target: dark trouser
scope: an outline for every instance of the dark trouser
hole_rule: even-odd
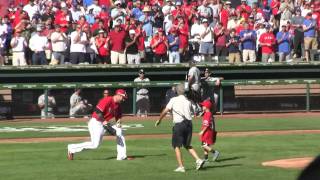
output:
[[[191,144],[192,136],[192,121],[190,120],[185,120],[180,123],[176,123],[173,128],[172,143],[172,147],[174,148],[179,147],[179,148],[183,146],[187,149],[188,149],[192,148]]]
[[[294,48],[293,50],[294,54],[295,54],[299,57],[301,57],[303,53],[302,46],[304,42],[304,36],[303,32],[302,32],[295,30],[295,34],[293,42],[293,46]]]
[[[45,51],[40,51],[42,52],[34,52],[32,56],[32,65],[47,65],[47,61],[45,53]]]
[[[220,62],[224,62],[226,59],[227,54],[228,56],[228,49],[224,46],[216,46],[216,52],[215,50],[216,54],[214,55],[218,56],[218,61]]]
[[[162,63],[166,61],[168,61],[168,59],[167,54],[154,54],[155,59],[155,63]]]
[[[111,64],[110,56],[107,56],[97,55],[96,59],[96,63],[99,64],[106,64],[104,63],[108,64]]]
[[[71,52],[70,55],[70,60],[71,64],[85,63],[83,62],[85,62],[86,54],[87,53],[77,52]]]

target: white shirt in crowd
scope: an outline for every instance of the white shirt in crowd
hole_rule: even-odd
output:
[[[80,103],[81,103],[82,99],[81,95],[80,97],[75,91],[75,94],[74,92],[70,98],[70,108],[73,108]]]
[[[188,74],[189,77],[192,77],[192,80],[190,85],[196,84],[200,84],[201,77],[200,76],[200,70],[195,66],[194,66],[190,68]]]
[[[40,10],[39,6],[35,4],[33,6],[30,4],[28,4],[23,7],[23,11],[26,11],[31,21],[32,19],[32,18],[34,15],[35,14],[40,12]]]
[[[12,48],[12,52],[24,52],[25,48],[26,46],[27,48],[27,43],[26,39],[22,36],[18,36],[20,37],[13,37],[10,43]]]
[[[141,88],[137,90],[137,93],[138,95],[141,94],[145,95],[149,93],[148,89],[144,88]],[[148,78],[140,79],[142,78],[138,77],[134,79],[134,82],[150,82],[150,79]]]
[[[64,33],[60,32],[54,32],[51,34],[52,50],[54,52],[64,52],[67,48],[67,47],[66,40],[67,42],[67,37]]]
[[[202,25],[198,23],[194,23],[191,27],[191,37],[192,37],[196,39],[200,40],[201,27],[199,26],[203,26]]]
[[[171,98],[166,107],[168,109],[172,111],[173,117],[173,123],[179,123],[183,121],[184,119],[191,120],[192,120],[191,114],[194,112],[191,102],[183,95],[179,95],[179,96]]]
[[[118,19],[120,19],[123,25],[124,23],[125,25],[125,17],[126,13],[125,9],[121,8],[120,9],[116,8],[113,8],[111,11],[111,16],[114,20],[113,21],[113,26],[115,25]]]
[[[206,32],[208,32],[202,39],[201,37],[201,42],[214,42],[214,38],[212,33],[213,31],[212,27],[206,27],[202,24],[203,25],[200,25],[199,29],[200,35]],[[210,31],[212,32],[209,32]]]
[[[81,32],[80,36],[80,40],[78,41],[76,41],[76,37],[78,34],[78,32],[77,31],[73,31],[70,36],[71,40],[70,52],[79,52],[86,53],[86,45],[85,45],[79,42],[83,41],[87,41],[87,38],[86,33],[82,32]]]
[[[99,14],[101,11],[102,10],[101,7],[98,6],[94,4],[93,4],[87,7],[87,14],[89,14],[89,12],[92,8],[93,10],[94,17],[95,16],[99,15]]]
[[[175,7],[171,5],[168,4],[162,7],[162,12],[165,16],[165,18],[168,14],[169,16],[174,9],[175,11]]]
[[[200,15],[201,16],[208,18],[212,16],[212,9],[208,6],[207,6],[202,5],[198,7],[198,12]]]
[[[210,4],[209,6],[212,10],[212,14],[214,18],[218,18],[219,16],[220,11],[219,10],[219,5],[218,4],[212,5],[214,4]]]
[[[48,45],[48,40],[46,36],[42,36],[38,34],[40,33],[36,33],[32,35],[29,41],[29,46],[31,50],[36,52],[45,51],[45,50]]]
[[[6,24],[0,24],[0,36],[3,35],[7,34],[8,32],[8,25]]]

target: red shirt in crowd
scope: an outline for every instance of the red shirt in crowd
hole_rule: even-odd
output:
[[[209,145],[213,144],[214,143],[213,140],[213,135],[212,122],[213,124],[212,117],[212,113],[210,112],[205,112],[203,116],[202,122],[202,126],[201,129],[205,129],[206,127],[206,130],[202,135],[200,138],[201,142],[205,142],[206,143]]]
[[[272,13],[273,15],[277,15],[279,11],[280,6],[280,2],[277,0],[272,0],[270,4],[270,9],[271,7]]]
[[[220,21],[223,25],[226,29],[227,27],[229,15],[229,11],[223,8],[220,13]]]
[[[122,115],[121,108],[119,104],[114,102],[113,97],[114,96],[107,96],[100,100],[96,107],[98,109],[103,113],[104,120],[106,121],[110,121],[113,117],[116,119],[120,119]],[[96,112],[93,112],[92,117],[98,120],[99,122],[99,118]]]
[[[218,27],[217,26],[214,30],[215,38],[215,42],[216,46],[218,46],[225,47],[226,45],[226,34],[225,36],[226,30],[223,30],[223,34],[220,34],[220,30],[222,30]]]
[[[111,2],[110,1],[112,0],[99,0],[98,3],[100,6],[105,5],[106,7],[110,7],[111,6]]]
[[[96,44],[99,55],[104,56],[108,56],[110,54],[108,50],[105,45],[106,45],[107,41],[107,40],[108,39],[104,38],[97,37],[96,40]]]
[[[114,51],[119,52],[124,51],[125,47],[125,40],[127,33],[122,29],[119,31],[114,31],[116,30],[111,31],[109,35],[111,42],[111,51]]]
[[[68,28],[67,28],[69,24],[69,20],[65,14],[60,12],[61,13],[56,13],[54,24],[59,24],[61,26],[61,30],[62,32],[66,32]]]
[[[137,40],[139,42],[137,43],[138,49],[139,51],[143,51],[145,50],[145,46],[144,43],[146,35],[145,31],[144,31],[141,29],[135,29],[136,34],[140,34]]]
[[[189,33],[189,29],[188,24],[184,24],[183,26],[178,29],[179,41],[180,39],[179,47],[180,49],[184,49],[184,48],[188,47],[188,41]]]
[[[151,45],[152,46],[158,43],[159,40],[160,42],[157,46],[153,48],[153,52],[156,54],[163,55],[161,54],[166,54],[167,52],[167,47],[165,43],[166,40],[167,42],[167,38],[164,36],[160,37],[159,35],[155,36],[152,38],[150,43]]]
[[[269,45],[261,45],[262,47],[262,53],[265,54],[271,54],[275,52],[274,45],[276,43],[276,39],[273,33],[269,32],[265,32],[267,33],[263,33],[260,37],[259,42],[261,43],[265,43]]]
[[[248,5],[240,5],[237,7],[237,11],[240,12],[240,16],[246,19],[248,19],[249,16],[251,12],[251,7]]]

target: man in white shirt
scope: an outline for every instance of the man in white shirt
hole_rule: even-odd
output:
[[[172,111],[173,117],[174,129],[173,127],[172,146],[175,151],[176,158],[178,163],[178,168],[173,171],[178,172],[185,172],[185,170],[182,159],[181,150],[180,150],[182,146],[187,150],[196,161],[196,171],[202,168],[204,164],[204,160],[200,159],[196,152],[191,145],[192,133],[192,115],[191,117],[193,111],[191,103],[185,96],[184,93],[185,93],[183,84],[179,84],[176,89],[178,96],[171,98],[165,109],[161,113],[159,119],[154,126],[158,126],[161,123],[162,119],[166,116],[168,112]]]
[[[207,0],[204,0],[201,6],[198,7],[198,12],[200,16],[201,19],[207,19],[212,20],[212,10],[209,6],[209,4]]]
[[[59,24],[56,24],[55,27],[55,31],[51,34],[52,52],[53,50],[52,55],[50,65],[64,64],[65,54],[65,52],[67,48],[67,38],[66,34],[62,32]]]
[[[203,19],[199,31],[201,39],[200,42],[200,46],[199,53],[202,54],[201,60],[203,61],[207,61],[211,59],[210,57],[214,52],[214,46],[213,48],[214,42],[214,37],[213,28],[209,26],[208,21],[207,19]]]
[[[200,37],[201,30],[200,32],[201,28],[200,20],[197,16],[196,18],[195,16],[194,21],[191,27],[191,39],[188,41],[192,42],[192,51],[194,56],[193,59],[199,62],[200,60],[201,62],[201,57],[199,55],[199,51],[201,36]]]
[[[36,0],[30,0],[29,3],[30,4],[28,4],[23,7],[23,11],[27,12],[27,13],[29,17],[31,21],[33,17],[33,16],[38,13],[38,14],[40,13],[40,9],[38,5],[33,2]]]
[[[5,22],[4,24],[4,18],[3,20],[0,16],[0,65],[4,65],[4,57],[6,50],[6,44],[8,32],[8,26]]]
[[[139,88],[141,89],[137,89],[136,106],[137,104],[137,116],[146,117],[147,117],[148,114],[150,109],[149,92],[149,90],[145,88]],[[145,77],[145,73],[143,69],[140,69],[139,72],[139,77],[135,78],[134,81],[135,82],[150,82],[150,79]]]
[[[82,29],[81,25],[77,25],[77,26],[76,30],[71,33],[70,37],[71,41],[70,52],[70,62],[73,64],[85,63],[86,46],[87,45],[89,41],[88,41],[86,33],[82,31]]]
[[[45,119],[46,117],[53,118],[54,118],[54,107],[56,106],[56,102],[55,99],[50,90],[48,90],[48,98],[47,111],[47,115],[45,111],[46,111],[45,106],[45,94],[40,95],[38,99],[38,105],[41,111],[41,119]]]
[[[99,14],[101,11],[102,10],[98,3],[98,0],[94,0],[93,3],[92,5],[91,3],[91,5],[87,7],[87,13],[85,14],[89,14],[89,12],[92,8],[93,12],[94,17],[95,16],[99,15]]]
[[[82,90],[80,89],[75,89],[75,92],[71,95],[70,100],[70,110],[69,112],[70,118],[74,118],[77,115],[87,115],[92,108],[92,105],[87,102],[87,100],[82,98],[81,93]]]
[[[42,31],[42,27],[38,25],[36,29],[36,31],[31,37],[29,41],[29,46],[32,51],[33,51],[32,58],[32,65],[46,65],[47,63],[45,52],[45,50],[48,46],[48,41],[47,37],[42,35],[41,33]]]
[[[28,45],[26,40],[25,37],[21,36],[21,32],[20,30],[16,30],[15,34],[10,43],[10,44],[12,48],[12,65],[15,66],[23,66],[27,65],[25,55],[25,49]]]
[[[116,7],[111,10],[111,16],[113,20],[113,26],[114,28],[115,24],[117,24],[118,19],[120,19],[122,23],[123,24],[127,23],[125,21],[126,11],[125,9],[121,7],[121,1],[117,0],[114,4]]]

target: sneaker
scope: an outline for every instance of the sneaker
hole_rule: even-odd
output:
[[[219,157],[220,153],[219,151],[215,150],[215,153],[214,151],[212,161],[217,161]]]
[[[200,159],[196,161],[196,170],[198,170],[202,168],[205,162],[206,161]]]
[[[73,160],[74,156],[74,154],[68,151],[67,156],[68,161],[69,160]]]
[[[183,167],[178,167],[178,168],[173,171],[175,172],[185,172],[185,168]]]

